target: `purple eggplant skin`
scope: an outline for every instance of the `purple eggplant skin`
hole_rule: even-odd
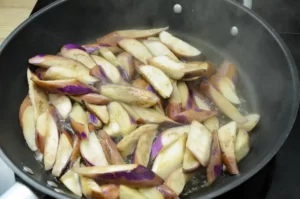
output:
[[[105,167],[109,168],[110,167],[119,167],[124,166],[126,165],[114,165],[95,167],[82,168],[74,169],[74,171],[86,177],[92,178],[97,182],[101,183],[105,183],[122,184],[130,187],[134,187],[138,188],[143,187],[151,187],[160,185],[163,183],[163,179],[161,178],[152,171],[149,169],[141,165],[136,165],[130,164],[125,166],[129,169],[127,169],[115,171],[99,172],[97,172],[98,169],[102,171],[103,171]]]
[[[221,151],[219,143],[217,131],[213,131],[212,134],[213,141],[212,139],[211,157],[209,163],[207,167],[207,184],[210,185],[214,182],[219,175],[221,175],[222,171],[222,158]]]

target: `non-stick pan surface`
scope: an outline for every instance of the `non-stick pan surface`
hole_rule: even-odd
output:
[[[299,94],[299,85],[297,71],[289,51],[276,32],[259,17],[251,11],[230,0],[175,0],[112,0],[108,1],[100,0],[74,0],[70,1],[58,1],[35,14],[18,27],[4,42],[0,51],[0,127],[1,131],[0,136],[1,156],[10,167],[25,181],[39,190],[57,198],[65,198],[74,197],[63,186],[59,187],[68,194],[59,194],[46,184],[48,180],[54,181],[50,174],[46,173],[36,160],[24,141],[18,118],[18,110],[23,98],[27,95],[28,89],[26,78],[27,59],[37,54],[44,53],[55,54],[64,43],[76,43],[81,44],[93,41],[96,38],[116,29],[142,28],[170,26],[170,31],[197,46],[211,60],[217,64],[224,58],[229,59],[237,63],[239,72],[240,92],[248,99],[251,111],[261,113],[261,121],[251,137],[251,152],[240,164],[240,175],[234,176],[225,175],[218,179],[213,186],[199,189],[184,198],[212,198],[225,192],[237,186],[252,176],[266,164],[277,152],[289,134],[295,119],[298,108]],[[179,3],[183,9],[181,13],[177,14],[173,12],[173,5]],[[23,172],[23,165],[31,168],[34,173],[33,175]],[[238,34],[234,37],[230,31],[234,25],[238,28]]]

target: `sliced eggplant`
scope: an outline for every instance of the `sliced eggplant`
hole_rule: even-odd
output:
[[[116,45],[119,41],[125,38],[137,38],[135,39],[145,38],[149,37],[154,36],[160,33],[160,32],[168,29],[168,27],[164,27],[164,28],[153,29],[143,30],[128,30],[116,31],[108,34],[98,39],[97,38],[97,43],[100,44],[112,45]]]
[[[209,130],[212,132],[216,130],[217,132],[219,129],[219,124],[220,126],[218,118],[215,116],[213,117],[211,117],[203,122],[204,126]]]
[[[94,93],[89,93],[89,94],[74,96],[69,96],[71,99],[79,103],[80,103],[84,102],[96,105],[107,105],[111,100],[108,98],[102,95],[101,95]]]
[[[108,135],[112,137],[117,137],[122,135],[121,132],[121,130],[119,124],[115,121],[110,121],[110,123],[109,124],[104,126],[103,129],[106,133],[107,132]]]
[[[71,111],[72,107],[72,104],[69,98],[63,95],[53,94],[49,94],[49,102],[54,105],[57,110],[64,120],[65,119],[66,119]]]
[[[92,113],[99,119],[103,122],[103,123],[108,124],[110,119],[108,111],[107,106],[93,105],[94,104],[85,103],[87,109]]]
[[[228,117],[238,123],[242,124],[247,122],[247,118],[246,118],[238,111],[236,107],[235,107],[220,93],[211,85],[207,82],[202,82],[200,86],[200,88],[214,103],[220,110],[222,112]]]
[[[200,122],[202,122],[216,115],[216,113],[215,111],[211,111],[203,110],[196,108],[192,109],[190,109],[186,111],[182,112],[174,117],[174,120],[180,123],[184,124],[188,124],[192,122],[194,120]]]
[[[121,140],[117,145],[117,147],[119,151],[123,157],[128,157],[126,156],[131,155],[136,147],[138,141],[140,136],[144,133],[148,132],[152,132],[152,131],[156,132],[158,126],[154,124],[147,124],[139,127]]]
[[[47,119],[48,114],[47,112],[43,112],[38,118],[36,122],[36,144],[38,148],[41,153],[44,153],[45,142],[46,134],[47,136],[48,126],[48,117]],[[28,123],[29,124],[35,121],[34,120]]]
[[[235,155],[237,162],[239,162],[249,153],[250,149],[250,139],[249,135],[245,130],[241,129],[239,129],[239,130],[236,137],[235,146]]]
[[[70,114],[69,113],[70,120],[72,127],[80,139],[87,139],[89,134],[88,125],[88,119],[86,113],[81,106],[77,103],[75,103],[72,108],[72,110]]]
[[[153,144],[152,148],[151,157],[153,159],[155,158],[160,151],[166,148],[173,143],[178,140],[178,138],[190,132],[190,125],[183,125],[185,126],[173,127],[175,128],[170,128],[162,132],[157,138]]]
[[[101,94],[105,96],[114,100],[119,101],[133,105],[135,105],[145,107],[149,107],[155,105],[159,100],[159,98],[154,94],[144,89],[139,88],[131,86],[123,85],[116,85],[108,84],[110,85],[105,85],[101,86]]]
[[[150,187],[160,185],[163,183],[163,179],[162,179],[153,172],[147,168],[141,165],[133,164],[126,164],[122,165],[116,165],[102,166],[98,166],[82,168],[74,168],[73,170],[79,174],[84,176],[95,180],[102,183],[104,182],[116,184],[121,184],[132,187]]]
[[[167,186],[163,184],[164,185],[161,185],[155,188],[162,193],[165,199],[179,199],[178,195],[172,190]]]
[[[82,196],[82,192],[81,188],[79,175],[71,170],[70,168],[60,179],[61,182],[73,193],[79,196]],[[80,159],[78,159],[75,163],[73,167],[74,168],[79,167],[80,163]]]
[[[102,126],[102,122],[93,114],[89,112],[87,112],[88,122],[89,130],[90,132],[93,131],[95,132],[96,129],[100,129]]]
[[[152,145],[154,139],[157,133],[157,131],[148,131],[146,132],[145,132],[141,135],[140,135],[134,154],[133,161],[135,164],[139,164],[144,166],[147,167],[149,162]]]
[[[238,127],[241,129],[245,130],[245,131],[249,132],[253,129],[255,128],[255,127],[258,123],[260,119],[260,115],[258,114],[248,114],[250,115],[246,115],[245,117],[248,121],[247,122],[242,124],[238,123]]]
[[[31,69],[28,69],[27,72],[27,76],[29,88],[29,97],[34,111],[35,121],[38,117],[38,116],[47,111],[48,107],[49,107],[48,102],[48,98],[46,93],[41,89],[37,86],[36,82],[32,81],[32,78],[37,79],[39,78],[29,70]]]
[[[121,104],[131,117],[135,120],[137,124],[144,124],[146,123],[138,113],[137,110],[135,110],[134,106],[131,106],[125,103],[121,103]]]
[[[156,57],[148,58],[147,63],[158,68],[163,71],[166,75],[173,79],[178,80],[182,79],[184,75],[184,69],[185,67],[183,63],[179,62],[173,60],[167,56],[158,56]]]
[[[188,110],[194,107],[193,102],[192,94],[189,90],[189,89],[186,84],[186,83],[182,81],[179,81],[178,83],[177,81],[177,85],[181,100],[182,104],[182,109],[184,110]]]
[[[148,39],[143,41],[143,44],[146,46],[153,56],[167,56],[173,60],[179,62],[179,59],[157,38],[155,39],[157,40],[151,39],[149,41],[149,37]]]
[[[112,102],[108,104],[108,109],[110,120],[113,121],[117,122],[120,128],[121,134],[124,136],[128,135],[130,133],[135,129],[136,129],[137,125],[135,121],[127,112],[121,105],[120,103],[116,102]]]
[[[146,197],[140,193],[137,189],[131,188],[124,185],[120,185],[120,197],[118,198],[123,199],[147,199],[147,197]]]
[[[46,74],[47,69],[43,68],[39,68],[37,69],[36,69],[35,73],[40,80],[44,80],[45,72]]]
[[[83,195],[87,198],[103,199],[102,191],[102,190],[98,184],[93,180],[82,176],[80,176],[80,181]]]
[[[157,68],[149,65],[143,65],[138,67],[138,71],[154,88],[163,98],[169,98],[173,90],[173,87],[171,81],[167,75],[164,72]]]
[[[120,83],[124,82],[124,81],[121,76],[119,71],[118,70],[113,64],[101,57],[100,56],[92,55],[92,58],[97,64],[98,65],[93,68],[92,69],[90,73],[91,75],[96,77],[100,79],[103,79],[102,74],[103,76],[103,72],[107,78],[113,83]],[[102,75],[99,75],[100,74]]]
[[[77,135],[73,135],[73,149],[70,160],[70,166],[74,165],[80,154],[80,140],[78,136]]]
[[[109,49],[105,47],[100,47],[102,48],[99,48],[100,55],[101,55],[108,61],[116,67],[120,66],[119,65],[119,63],[116,57]]]
[[[210,62],[206,61],[204,62],[195,61],[191,62],[186,62],[185,65],[186,71],[192,71],[194,70],[200,72],[198,73],[199,77],[201,76],[210,77],[215,71],[215,66]],[[191,80],[195,80],[195,78],[191,78]],[[185,79],[183,80],[187,81],[187,79]],[[202,73],[205,72],[204,74]],[[195,74],[194,76],[196,76]]]
[[[191,151],[187,148],[186,147],[183,159],[183,162],[182,169],[184,173],[189,173],[193,172],[198,169],[201,165],[200,163],[191,152]]]
[[[211,133],[205,126],[200,123],[196,121],[193,121],[190,127],[190,131],[188,135],[187,144],[186,142],[187,147],[202,165],[205,167],[208,165],[210,158],[211,153],[212,137]]]
[[[127,77],[128,75],[128,80],[132,80],[135,74],[135,66],[134,62],[133,58],[134,59],[132,55],[126,52],[122,52],[124,53],[120,53],[117,57],[118,62],[120,67],[123,68],[126,72]]]
[[[231,80],[227,77],[217,76],[218,75],[214,75],[210,77],[210,81],[221,94],[230,102],[234,104],[241,104],[241,102],[236,92],[236,90],[235,86]]]
[[[23,135],[26,142],[28,146],[32,151],[36,151],[38,149],[36,141],[36,121],[35,112],[30,100],[28,96],[23,100],[23,101],[20,107],[19,114],[19,118],[21,126],[23,131]]]
[[[229,61],[227,60],[225,60],[220,66],[217,72],[217,75],[222,76],[228,77],[232,82],[234,84],[238,83],[237,82],[237,70],[235,65]]]
[[[150,188],[139,188],[139,192],[144,196],[149,199],[164,199],[164,197],[161,192],[160,192],[154,187]]]
[[[237,130],[237,123],[233,121],[221,127],[218,131],[218,135],[220,146],[222,153],[222,158],[228,172],[228,173],[233,174],[238,174],[239,172],[235,154],[235,146]]]
[[[60,50],[62,56],[71,59],[73,59],[80,62],[86,66],[87,68],[92,69],[96,64],[92,58],[90,56],[85,50],[85,49],[78,45],[74,44],[66,44],[61,48],[61,52]]]
[[[184,57],[194,57],[200,55],[201,53],[199,50],[187,43],[169,33],[165,31],[162,31],[159,35],[159,37],[162,43],[163,43],[177,55]]]
[[[47,117],[48,119],[48,129],[45,140],[44,157],[44,168],[45,170],[49,170],[53,167],[55,162],[58,149],[59,142],[59,138],[58,129],[54,119],[50,112]]]
[[[37,78],[34,77],[30,79],[37,85],[47,91],[51,93],[61,94],[70,95],[81,95],[91,93],[96,93],[97,91],[96,89],[81,82],[75,79],[63,80],[44,81],[40,80],[36,77]]]
[[[192,90],[192,93],[194,101],[198,108],[204,110],[211,110],[211,107],[209,106],[207,101],[203,95],[195,90]]]
[[[152,56],[151,54],[145,46],[139,41],[135,39],[123,39],[117,43],[119,44],[118,45],[126,51],[131,54],[137,59],[143,63],[145,64],[147,63],[147,59],[151,58]]]
[[[80,151],[86,163],[90,166],[96,165],[97,166],[104,166],[108,165],[108,162],[106,158],[102,147],[97,137],[94,132],[90,132],[88,139],[82,140],[81,139],[80,146]]]
[[[156,158],[152,167],[152,171],[154,172],[162,178],[165,179],[176,169],[182,164],[185,148],[186,139],[186,135],[183,135],[175,142],[162,151],[159,152]]]
[[[105,184],[107,185],[102,185],[100,186],[102,191],[102,198],[100,199],[119,199],[119,187],[117,185],[113,184]]]
[[[104,144],[105,142],[106,147],[108,150],[110,162],[110,164],[116,165],[121,164],[125,164],[123,159],[119,152],[115,143],[114,142],[106,132],[102,130],[101,129],[98,133],[98,136],[100,140],[100,143],[102,140]]]
[[[174,82],[173,85],[173,91],[168,101],[167,109],[167,113],[168,117],[174,120],[175,116],[182,112],[182,105],[181,96],[179,92],[179,90],[177,86],[177,82]]]
[[[52,175],[57,177],[60,176],[63,170],[67,165],[71,157],[73,148],[72,149],[72,144],[69,139],[67,134],[63,133],[60,135],[59,142],[55,163],[52,170]]]
[[[212,135],[213,141],[212,139],[211,155],[209,163],[206,170],[207,176],[207,181],[208,185],[211,185],[222,172],[222,158],[221,151],[219,143],[218,135],[217,130],[213,130],[215,131],[212,131]]]
[[[164,183],[167,186],[171,189],[178,195],[180,195],[184,188],[185,184],[189,181],[192,176],[191,174],[185,174],[182,167],[179,167],[179,168],[173,171],[166,179]]]

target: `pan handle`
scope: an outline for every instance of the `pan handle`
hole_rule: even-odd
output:
[[[243,0],[243,4],[244,6],[249,8],[250,10],[252,7],[252,0]]]
[[[10,199],[14,198],[25,199],[38,199],[38,197],[30,188],[23,184],[19,182],[15,182],[15,184],[0,197],[0,199]]]

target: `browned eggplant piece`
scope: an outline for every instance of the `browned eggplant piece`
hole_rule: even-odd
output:
[[[88,123],[88,128],[91,133],[91,131],[95,132],[97,130],[95,129],[100,129],[102,126],[102,122],[93,114],[87,111]]]
[[[110,164],[116,165],[121,164],[125,164],[124,161],[117,148],[117,146],[114,142],[106,132],[102,130],[98,131],[98,136],[101,142],[105,143],[107,149],[108,149]]]
[[[80,139],[87,139],[89,134],[88,125],[88,119],[86,113],[83,109],[78,103],[74,103],[72,109],[71,113],[69,114],[70,120],[72,127]]]
[[[34,109],[31,103],[30,99],[27,95],[20,106],[19,114],[19,118],[23,133],[24,138],[28,146],[32,151],[36,151],[38,149],[36,141],[36,122]]]
[[[201,165],[200,163],[191,152],[187,147],[185,150],[185,151],[183,159],[183,164],[182,169],[184,173],[189,173],[193,172],[198,169]]]
[[[120,66],[119,65],[119,63],[115,55],[106,47],[102,47],[100,48],[99,49],[100,55],[101,55],[108,61],[116,67]]]
[[[222,160],[221,151],[219,143],[218,134],[216,130],[214,131],[212,131],[212,140],[211,155],[209,163],[206,170],[207,174],[207,181],[208,185],[211,185],[222,172]]]
[[[75,79],[64,80],[44,81],[40,80],[36,77],[37,78],[33,77],[30,79],[37,85],[47,91],[51,93],[61,94],[70,95],[81,95],[91,93],[97,93],[98,91],[94,88],[83,83]]]
[[[152,124],[147,124],[139,127],[128,135],[129,136],[125,136],[117,145],[117,147],[119,151],[123,157],[126,157],[134,152],[134,148],[135,149],[139,139],[142,134],[148,132],[156,132],[158,127],[158,125]]]
[[[72,104],[70,100],[67,96],[55,94],[49,94],[49,102],[54,105],[57,110],[64,120],[65,119],[66,119],[71,111],[72,107]]]
[[[245,158],[248,153],[249,153],[250,149],[250,139],[249,135],[245,130],[241,129],[238,130],[240,131],[238,131],[235,143],[235,154],[237,162],[239,162],[244,158]]]
[[[220,66],[218,69],[217,74],[217,75],[222,76],[228,77],[232,82],[234,84],[238,83],[237,82],[237,70],[235,65],[231,62],[227,60],[225,60]]]
[[[143,44],[146,46],[153,56],[167,56],[173,60],[179,62],[179,60],[162,42],[158,39],[160,38],[151,39],[153,38],[148,38],[148,39],[143,41]]]
[[[177,82],[174,82],[173,85],[173,91],[168,101],[168,104],[166,109],[167,111],[167,116],[173,120],[175,119],[176,115],[177,115],[182,112],[182,105],[181,98],[178,87],[177,86]]]
[[[179,168],[173,171],[166,179],[164,183],[166,185],[171,189],[178,195],[180,195],[183,190],[183,189],[186,184],[190,179],[192,176],[192,174],[185,174],[183,171],[182,167],[179,167]]]
[[[114,100],[119,101],[133,105],[135,105],[145,107],[149,107],[155,105],[159,100],[159,99],[156,95],[151,92],[144,89],[126,85],[117,85],[110,84],[106,85],[102,85],[100,89],[102,95]]]
[[[238,126],[241,130],[242,129],[246,131],[249,132],[253,129],[255,128],[255,127],[258,123],[260,119],[260,115],[258,114],[250,114],[245,116],[248,121],[246,123],[240,124],[238,122]]]
[[[89,199],[102,199],[102,191],[99,185],[92,179],[81,176],[80,177],[80,181],[82,192],[85,197]]]
[[[158,190],[163,194],[164,198],[165,199],[179,199],[178,195],[172,190],[167,186],[163,184],[163,185],[158,186],[156,189]]]
[[[147,167],[149,162],[152,145],[154,139],[157,133],[157,131],[147,131],[149,132],[145,132],[141,135],[140,135],[134,154],[133,161],[135,164],[139,164],[144,166]]]
[[[140,193],[137,189],[131,188],[124,185],[120,185],[120,199],[129,199],[127,198],[134,199],[147,199],[147,197],[146,197]]]
[[[127,73],[121,76],[123,76],[123,79],[125,79],[124,76],[126,76],[128,77],[127,80],[132,80],[135,74],[135,68],[134,59],[132,55],[126,52],[122,52],[124,53],[120,53],[117,57],[118,62],[120,67]]]
[[[46,134],[47,136],[48,126],[48,117],[47,119],[48,114],[47,112],[43,112],[38,118],[36,122],[36,144],[38,148],[38,150],[42,153],[44,153],[45,142]],[[27,124],[27,125],[33,122],[34,122],[34,120],[28,123]]]
[[[209,130],[212,132],[216,130],[217,131],[218,131],[220,126],[218,118],[215,116],[213,117],[211,117],[203,122],[204,126]]]
[[[38,68],[35,72],[35,73],[40,80],[44,80],[45,72],[46,74],[47,69],[43,68]]]
[[[149,169],[141,165],[133,164],[126,164],[122,165],[117,165],[99,166],[80,168],[74,168],[73,170],[77,173],[81,175],[86,177],[91,178],[101,183],[106,182],[108,183],[121,184],[132,187],[151,187],[160,185],[163,183],[163,179],[158,176],[153,172]]]
[[[186,62],[185,65],[186,71],[188,77],[189,72],[187,71],[198,71],[197,74],[191,75],[195,77],[187,78],[185,75],[184,80],[185,81],[189,81],[197,79],[202,76],[209,77],[215,72],[215,67],[212,63],[207,61],[203,62],[197,61],[193,61],[191,62]],[[204,75],[203,73],[204,71]]]
[[[154,187],[150,187],[152,188],[139,188],[139,192],[144,196],[149,199],[164,199],[164,195]]]
[[[106,124],[109,123],[110,117],[108,111],[107,106],[93,105],[94,104],[85,103],[87,109],[92,113],[99,119],[104,123]]]
[[[216,113],[215,111],[211,111],[203,110],[196,108],[192,109],[190,109],[186,111],[180,113],[175,116],[174,119],[176,121],[183,124],[188,124],[192,122],[194,120],[199,121],[197,122],[202,122],[216,115]]]
[[[185,82],[181,81],[180,81],[176,83],[178,84],[177,85],[181,100],[182,104],[182,109],[184,110],[188,110],[194,108],[195,108],[195,103],[194,105],[192,93],[188,87],[187,86]]]
[[[237,130],[237,123],[233,121],[221,127],[218,132],[218,135],[220,146],[222,153],[222,158],[224,163],[226,167],[227,172],[231,174],[239,174],[239,171],[236,159],[235,152],[235,145]]]
[[[97,38],[97,43],[100,44],[105,45],[103,44],[109,45],[113,45],[111,46],[118,44],[119,41],[125,38],[134,38],[138,39],[145,38],[149,37],[154,36],[160,33],[160,32],[168,29],[168,27],[164,27],[164,28],[153,29],[143,30],[125,30],[115,31],[108,34],[98,39]]]
[[[187,147],[190,151],[205,168],[208,164],[210,159],[211,151],[212,137],[211,133],[205,126],[200,123],[194,120],[191,124],[186,145]]]
[[[69,96],[71,99],[79,103],[80,103],[84,102],[96,105],[107,105],[110,101],[111,103],[111,99],[108,98],[102,95],[101,95],[94,93],[89,93],[89,94],[73,96]]]

